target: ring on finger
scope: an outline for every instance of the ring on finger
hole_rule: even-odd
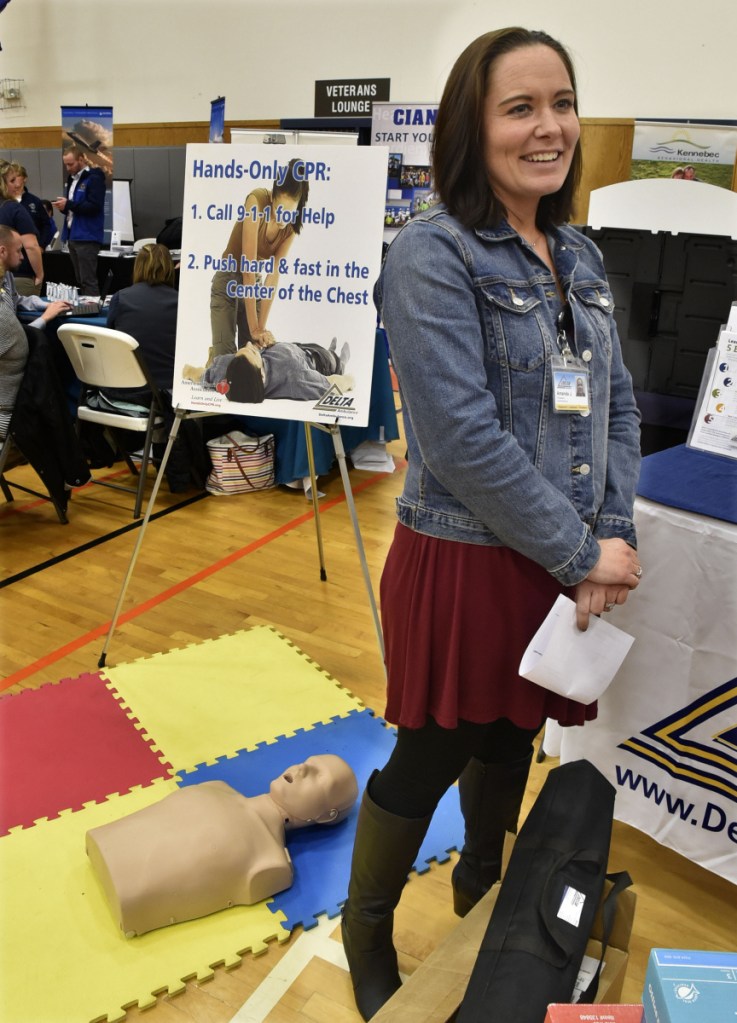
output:
[[[642,575],[642,566],[638,565],[634,573],[637,578],[639,579]]]
[[[606,602],[604,606],[604,610],[608,612],[612,610],[615,606],[615,602]]]

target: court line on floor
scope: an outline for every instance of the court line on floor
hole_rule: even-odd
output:
[[[159,605],[277,539],[301,525],[313,519],[314,513],[311,507],[309,511],[295,518],[174,585],[120,615],[118,622],[119,626],[138,617],[147,611]],[[93,629],[15,672],[0,681],[0,692],[44,669],[95,640],[108,634],[111,622],[109,621]],[[391,474],[379,473],[351,488],[354,496],[386,479]],[[346,494],[342,493],[336,497],[322,501],[319,512],[324,513],[347,501]]]
[[[319,918],[316,926],[300,934],[292,946],[273,968],[255,991],[231,1018],[230,1023],[263,1023],[301,973],[313,958],[318,957],[347,971],[347,962],[342,944],[332,939],[331,935],[338,923],[338,919],[329,919],[323,916]]]
[[[0,582],[0,589],[4,588],[71,558],[118,537],[141,526],[144,519],[138,519],[126,525],[53,557],[28,568],[5,579]],[[149,521],[153,521],[184,507],[188,506],[209,496],[205,491],[186,499],[151,515]]]

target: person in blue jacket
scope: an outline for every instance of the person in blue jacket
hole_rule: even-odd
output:
[[[53,207],[63,213],[65,218],[61,241],[68,244],[77,283],[84,295],[95,296],[100,294],[97,276],[97,256],[104,239],[104,209],[106,186],[104,173],[100,169],[88,166],[84,154],[75,146],[65,149],[62,159],[68,175],[63,196],[52,202]]]

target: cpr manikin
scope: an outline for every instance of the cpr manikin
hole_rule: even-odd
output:
[[[173,923],[196,918],[236,905],[252,905],[291,886],[294,869],[285,844],[287,831],[313,824],[332,825],[345,818],[357,798],[357,782],[351,767],[337,755],[320,754],[291,767],[270,783],[269,792],[248,798],[220,780],[181,788],[156,803],[121,819],[88,831],[86,838],[87,853],[113,913],[127,938]]]

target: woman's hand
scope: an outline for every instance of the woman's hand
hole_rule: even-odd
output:
[[[578,628],[582,631],[587,631],[590,614],[600,615],[611,610],[614,606],[624,604],[631,590],[626,586],[615,586],[593,583],[588,580],[583,580],[576,588],[576,619]]]
[[[589,614],[599,614],[625,602],[630,591],[638,586],[642,572],[636,551],[620,538],[612,538],[599,541],[601,551],[599,559],[591,572],[576,588],[576,615],[578,628],[584,631],[588,628]]]
[[[269,330],[260,328],[252,332],[252,341],[258,348],[263,349],[273,346],[276,342],[274,335]]]

